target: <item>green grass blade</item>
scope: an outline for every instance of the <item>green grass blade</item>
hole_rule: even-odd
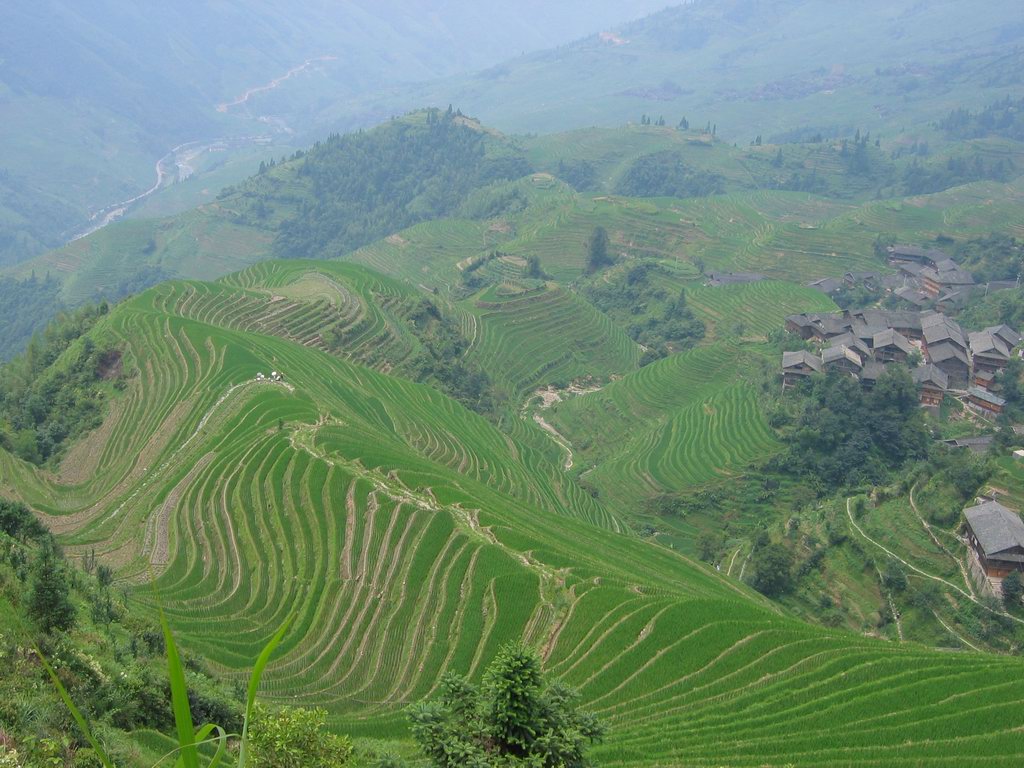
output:
[[[54,670],[40,650],[36,648],[36,653],[54,684],[60,696],[88,742],[105,768],[114,768],[114,765],[90,730],[84,717],[75,705],[67,691]]]
[[[195,737],[195,745],[199,746],[208,743],[218,742],[218,749],[207,768],[215,768],[221,761],[226,751],[228,734],[219,726],[212,724],[208,724],[200,728]],[[165,760],[176,755],[175,768],[183,767],[183,758],[180,754],[182,747],[177,747],[161,757],[151,768],[158,768]],[[218,735],[215,739],[208,736],[216,729]]]
[[[239,752],[238,768],[245,768],[247,756],[247,744],[248,730],[262,673],[269,662],[271,656],[289,629],[295,618],[296,614],[292,613],[283,623],[261,652],[252,671],[248,685],[246,706]]]
[[[216,752],[206,768],[218,768],[226,753],[227,745],[227,733],[219,726],[212,726],[217,732],[218,747]]]
[[[172,698],[172,704],[183,768],[199,768],[198,753],[195,746],[195,731],[191,714],[184,671],[167,619],[161,607],[159,613],[165,641],[168,666],[168,672]]]

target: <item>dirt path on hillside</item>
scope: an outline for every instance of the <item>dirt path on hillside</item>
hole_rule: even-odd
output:
[[[574,464],[574,455],[569,441],[538,413],[534,413],[533,419],[552,439],[556,443],[566,452],[566,456],[563,466],[566,471],[571,470]]]
[[[1024,620],[1003,611],[995,611],[975,596],[943,578],[928,573],[908,562],[866,534],[853,517],[851,507],[852,496],[846,499],[846,509],[848,518],[853,528],[868,542],[884,552],[898,562],[919,575],[946,585],[971,601],[991,612],[1010,619],[1020,624],[1024,624]]]

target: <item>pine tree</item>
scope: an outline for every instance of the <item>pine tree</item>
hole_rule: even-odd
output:
[[[65,564],[51,541],[45,540],[42,545],[33,568],[28,605],[28,614],[46,634],[56,631],[66,631],[75,625],[75,608],[70,599],[70,582]]]

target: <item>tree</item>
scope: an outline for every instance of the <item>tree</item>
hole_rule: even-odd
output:
[[[44,540],[37,556],[33,569],[28,606],[29,615],[47,635],[55,631],[66,631],[74,625],[76,609],[70,600],[70,582],[65,566],[54,545],[50,540]]]
[[[751,581],[753,587],[766,596],[776,597],[787,593],[793,589],[793,580],[790,553],[782,544],[771,543],[757,549]]]
[[[415,706],[410,714],[413,736],[435,768],[492,768],[496,766],[528,766],[532,768],[585,768],[590,765],[584,754],[588,745],[603,739],[603,728],[594,715],[577,711],[578,693],[558,682],[546,683],[538,655],[521,644],[514,643],[504,647],[489,667],[479,688],[453,673],[444,677],[440,699]]]
[[[1002,591],[1004,603],[1008,606],[1019,607],[1024,596],[1024,580],[1022,580],[1020,572],[1014,571],[1004,578],[1002,584]]]
[[[248,765],[252,768],[335,768],[347,764],[353,752],[351,740],[346,737],[333,734],[325,729],[327,712],[321,709],[283,708],[276,712],[271,712],[257,703],[249,733],[249,758]]]
[[[598,270],[602,267],[614,263],[614,260],[609,253],[609,238],[606,228],[599,226],[594,228],[588,241],[587,248],[587,271],[592,273]]]

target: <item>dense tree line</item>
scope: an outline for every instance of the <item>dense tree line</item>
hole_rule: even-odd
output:
[[[909,463],[928,456],[930,440],[916,390],[908,369],[901,366],[889,366],[871,390],[866,390],[852,377],[838,373],[811,377],[794,391],[782,408],[770,417],[774,426],[781,428],[788,449],[768,464],[772,470],[806,477],[824,490],[886,483]]]
[[[594,283],[585,289],[585,296],[600,310],[626,325],[629,336],[647,348],[641,363],[649,363],[670,353],[679,352],[692,347],[704,337],[705,327],[687,304],[685,288],[673,295],[658,283],[657,276],[663,273],[663,268],[655,264],[639,263],[620,273]]]
[[[475,366],[466,363],[463,358],[469,344],[456,323],[443,315],[435,304],[427,299],[422,299],[408,318],[413,334],[419,339],[421,347],[403,366],[415,380],[432,384],[443,392],[472,410],[482,414],[489,414],[495,412],[496,402],[492,381],[487,373]]]
[[[3,724],[5,746],[16,748],[25,766],[97,765],[90,749],[84,744],[32,649],[37,646],[51,661],[76,703],[102,731],[109,750],[122,759],[131,745],[124,732],[150,728],[167,732],[173,729],[169,687],[165,672],[163,637],[158,627],[128,610],[124,597],[115,586],[112,571],[89,555],[76,568],[31,511],[21,503],[0,498],[0,606],[6,621],[0,632],[0,720]],[[241,724],[241,703],[235,690],[216,680],[200,659],[189,656],[186,666],[192,712],[200,722],[217,722],[235,733]]]
[[[671,150],[667,150],[640,157],[634,162],[616,184],[615,191],[619,195],[638,197],[674,197],[678,198],[699,197],[721,194],[724,190],[724,180],[718,173],[696,169],[686,164],[680,154]]]
[[[0,278],[0,327],[5,331],[0,337],[0,360],[8,360],[23,349],[30,338],[44,327],[64,306],[60,296],[60,282],[49,275],[41,279],[33,275],[26,279]]]
[[[104,379],[120,380],[120,355],[116,349],[95,343],[86,333],[108,312],[107,304],[103,303],[60,315],[42,332],[33,337],[24,352],[0,368],[0,444],[28,462],[41,463],[60,453],[66,442],[99,425],[102,419],[104,394],[97,384]]]
[[[1011,160],[1003,159],[986,163],[979,154],[970,159],[963,157],[951,157],[943,164],[922,164],[916,159],[903,171],[902,184],[904,193],[908,195],[929,194],[945,190],[955,186],[983,180],[1006,181],[1014,176],[1016,169]]]
[[[1016,280],[1024,267],[1024,245],[1015,238],[1004,234],[994,234],[984,237],[970,239],[957,246],[954,255],[955,259],[974,276],[978,283],[996,280]]]
[[[1013,99],[1008,96],[976,112],[963,108],[953,109],[949,115],[937,124],[950,138],[965,140],[989,136],[999,136],[1024,142],[1024,98]]]
[[[345,253],[417,222],[449,215],[463,204],[472,191],[499,181],[521,178],[532,170],[521,153],[471,124],[457,113],[431,110],[424,121],[398,120],[372,131],[332,136],[295,161],[299,179],[309,184],[310,193],[290,202],[298,208],[296,215],[281,223],[274,248],[278,257],[327,257]]]

